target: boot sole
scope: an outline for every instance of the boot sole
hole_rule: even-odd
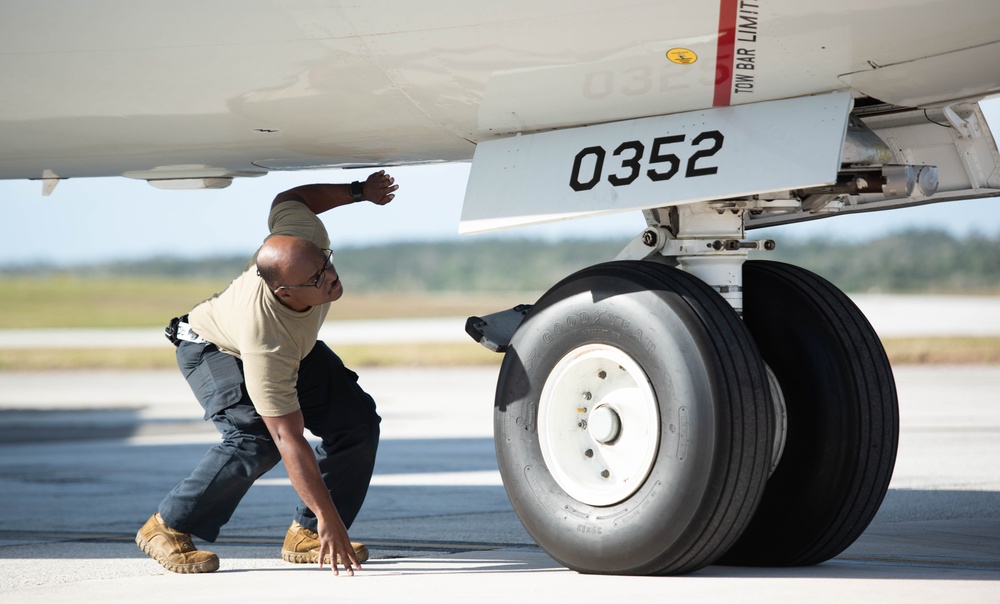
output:
[[[305,552],[297,552],[283,549],[281,553],[282,559],[286,562],[297,564],[318,563],[318,553],[313,551]],[[359,563],[363,563],[369,560],[369,553],[367,547],[363,545],[354,551]],[[340,556],[338,554],[337,559],[337,565],[343,564]],[[328,554],[324,561],[327,565],[331,562]]]
[[[219,567],[219,561],[217,557],[203,562],[191,564],[180,564],[172,563],[167,560],[165,555],[152,549],[147,541],[142,538],[141,534],[137,534],[135,541],[139,548],[162,566],[169,571],[180,574],[187,574],[208,573],[216,571]]]

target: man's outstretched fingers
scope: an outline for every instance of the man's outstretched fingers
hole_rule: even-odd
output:
[[[331,560],[331,569],[335,575],[339,576],[339,568],[338,561],[342,562],[346,571],[348,572],[349,576],[354,576],[354,569],[362,570],[361,566],[356,553],[352,547],[347,548],[346,562],[345,557],[341,556],[331,547],[329,553],[326,547],[321,546],[318,561],[320,570],[323,568],[324,560],[328,559]]]

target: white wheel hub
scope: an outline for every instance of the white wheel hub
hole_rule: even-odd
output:
[[[538,418],[539,441],[543,460],[557,484],[571,497],[589,505],[606,506],[621,502],[638,490],[652,469],[659,446],[659,410],[653,389],[645,373],[631,357],[618,348],[600,344],[590,344],[572,350],[556,364],[543,387],[539,403]]]

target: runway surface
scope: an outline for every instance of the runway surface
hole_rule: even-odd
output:
[[[362,370],[362,383],[376,397],[383,420],[383,438],[371,493],[350,535],[368,544],[373,558],[353,579],[282,562],[277,554],[296,499],[281,465],[253,486],[218,543],[200,546],[221,555],[221,571],[199,576],[169,574],[139,551],[131,540],[169,488],[186,475],[217,436],[200,418],[200,411],[180,376],[172,372],[0,373],[0,602],[257,602],[328,597],[338,602],[664,601],[813,602],[1000,602],[1000,429],[1000,367],[924,367],[896,367],[902,430],[897,468],[885,504],[865,534],[839,558],[811,568],[767,569],[713,566],[689,576],[672,578],[587,576],[565,570],[535,545],[515,517],[499,480],[491,436],[495,368]]]

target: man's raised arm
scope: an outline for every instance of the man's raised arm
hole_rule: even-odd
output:
[[[272,207],[282,202],[295,199],[301,201],[316,215],[333,208],[353,203],[357,201],[367,200],[378,205],[384,205],[390,202],[394,197],[394,193],[399,187],[393,183],[395,179],[381,170],[371,174],[363,183],[357,182],[349,184],[313,184],[299,186],[278,194],[275,198]]]

